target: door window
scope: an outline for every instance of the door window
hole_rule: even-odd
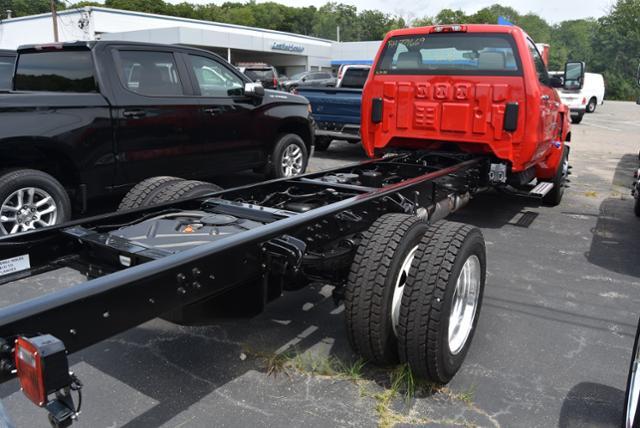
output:
[[[528,42],[528,47],[531,55],[534,62],[539,82],[543,84],[549,86],[550,82],[549,81],[549,76],[546,67],[542,58],[535,45],[531,40],[527,40]]]
[[[175,60],[173,54],[169,52],[135,51],[123,51],[119,51],[121,67],[121,79],[126,88],[141,95],[154,96],[172,96],[183,95],[183,90],[177,70]]]
[[[191,65],[199,86],[201,94],[208,97],[216,97],[239,96],[243,94],[244,83],[242,79],[221,64],[209,58],[195,55],[189,55],[191,61]]]

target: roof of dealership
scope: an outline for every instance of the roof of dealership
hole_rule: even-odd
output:
[[[242,58],[242,53],[260,53],[265,61],[274,60],[281,61],[285,65],[304,65],[308,67],[326,67],[342,63],[370,63],[379,45],[380,41],[366,42],[341,43],[326,39],[272,30],[229,24],[91,6],[77,9],[65,10],[58,13],[58,32],[60,41],[104,39],[190,45],[215,49],[232,49]],[[0,48],[13,49],[26,44],[50,43],[54,40],[51,22],[51,13],[2,20],[0,24]]]

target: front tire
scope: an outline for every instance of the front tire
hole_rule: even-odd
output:
[[[309,161],[307,149],[304,142],[301,137],[296,134],[286,134],[279,136],[271,154],[271,161],[267,171],[268,178],[278,178],[293,177],[301,174],[305,172]]]
[[[586,107],[586,112],[589,113],[593,113],[596,111],[597,105],[597,101],[596,97],[592,97]]]
[[[386,214],[377,219],[364,234],[352,263],[345,290],[345,314],[348,338],[352,348],[366,360],[379,365],[390,365],[398,362],[396,329],[402,295],[411,264],[419,243],[428,227],[427,223],[414,216],[403,214]]]
[[[555,175],[553,181],[554,187],[543,199],[543,203],[548,206],[555,206],[559,205],[563,197],[569,170],[569,148],[565,144],[563,147],[563,153]]]
[[[403,294],[399,320],[398,339],[399,352],[401,361],[407,363],[416,376],[430,381],[444,384],[450,381],[460,368],[470,347],[480,313],[486,275],[486,253],[484,240],[479,228],[453,222],[441,221],[431,225],[419,244]]]
[[[69,197],[65,189],[60,182],[50,175],[41,171],[29,169],[21,169],[5,173],[0,178],[0,235],[8,235],[60,224],[68,221],[71,217],[71,206]]]

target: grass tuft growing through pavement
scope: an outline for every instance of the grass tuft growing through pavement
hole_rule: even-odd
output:
[[[361,396],[372,398],[375,402],[374,406],[378,419],[378,426],[382,428],[388,428],[400,423],[410,423],[416,424],[442,422],[408,416],[394,409],[394,405],[399,398],[406,404],[416,397],[424,397],[438,394],[448,399],[461,401],[470,406],[473,405],[474,390],[470,389],[460,393],[454,393],[442,386],[416,379],[408,365],[406,364],[387,369],[382,369],[370,366],[362,358],[349,362],[345,362],[334,356],[319,355],[309,352],[299,352],[292,350],[281,353],[258,352],[245,349],[246,354],[258,359],[269,376],[276,376],[281,373],[288,374],[296,372],[313,376],[329,377],[334,379],[347,380],[357,385]],[[465,425],[465,421],[453,420],[446,423],[454,425]]]

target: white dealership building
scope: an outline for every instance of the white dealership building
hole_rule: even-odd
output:
[[[91,7],[59,11],[57,18],[59,41],[94,40],[115,40],[188,45],[216,52],[235,64],[242,62],[265,62],[276,66],[280,72],[290,75],[300,71],[329,69],[343,63],[370,64],[379,46],[380,41],[344,43],[313,37],[277,31],[206,21],[97,7]],[[0,20],[0,49],[15,49],[21,45],[50,43],[55,41],[51,13]]]

